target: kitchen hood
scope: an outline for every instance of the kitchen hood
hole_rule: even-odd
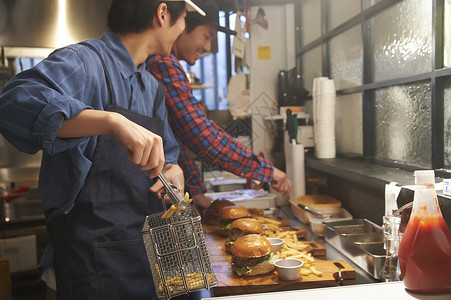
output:
[[[0,0],[0,47],[24,47],[47,48],[57,48],[91,38],[98,38],[107,29],[107,15],[111,0]]]

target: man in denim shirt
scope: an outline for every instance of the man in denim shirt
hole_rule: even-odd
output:
[[[155,192],[161,192],[162,184],[152,179],[162,172],[183,191],[183,180],[176,180],[184,175],[177,163],[179,147],[167,122],[167,113],[163,97],[164,93],[155,78],[144,69],[144,61],[151,54],[168,55],[175,40],[184,29],[187,8],[197,9],[199,13],[204,13],[189,1],[113,0],[108,15],[109,30],[99,39],[91,40],[57,50],[35,67],[18,74],[5,87],[0,98],[0,131],[4,137],[20,150],[29,153],[43,150],[39,187],[53,247],[48,248],[41,263],[42,267],[55,266],[57,299],[157,299],[140,231],[146,215],[162,211],[161,201],[157,199]]]

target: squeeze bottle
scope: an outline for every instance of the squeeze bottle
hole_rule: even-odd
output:
[[[451,292],[451,233],[441,213],[434,185],[435,179],[433,170],[426,170],[424,171],[415,171],[415,189],[412,213],[401,241],[398,253],[402,279],[406,288],[414,293],[427,294],[437,294]]]

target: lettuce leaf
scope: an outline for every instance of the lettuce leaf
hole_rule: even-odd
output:
[[[223,225],[221,228],[221,230],[231,230],[231,224],[230,223],[226,225]]]

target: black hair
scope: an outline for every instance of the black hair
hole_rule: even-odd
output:
[[[147,29],[152,27],[152,21],[156,14],[158,6],[162,3],[166,3],[170,14],[171,18],[171,25],[174,25],[186,9],[186,5],[184,1],[168,1],[167,4],[165,1],[149,0],[113,0],[108,13],[107,22],[108,28],[117,33],[125,34],[130,33],[140,33]]]

